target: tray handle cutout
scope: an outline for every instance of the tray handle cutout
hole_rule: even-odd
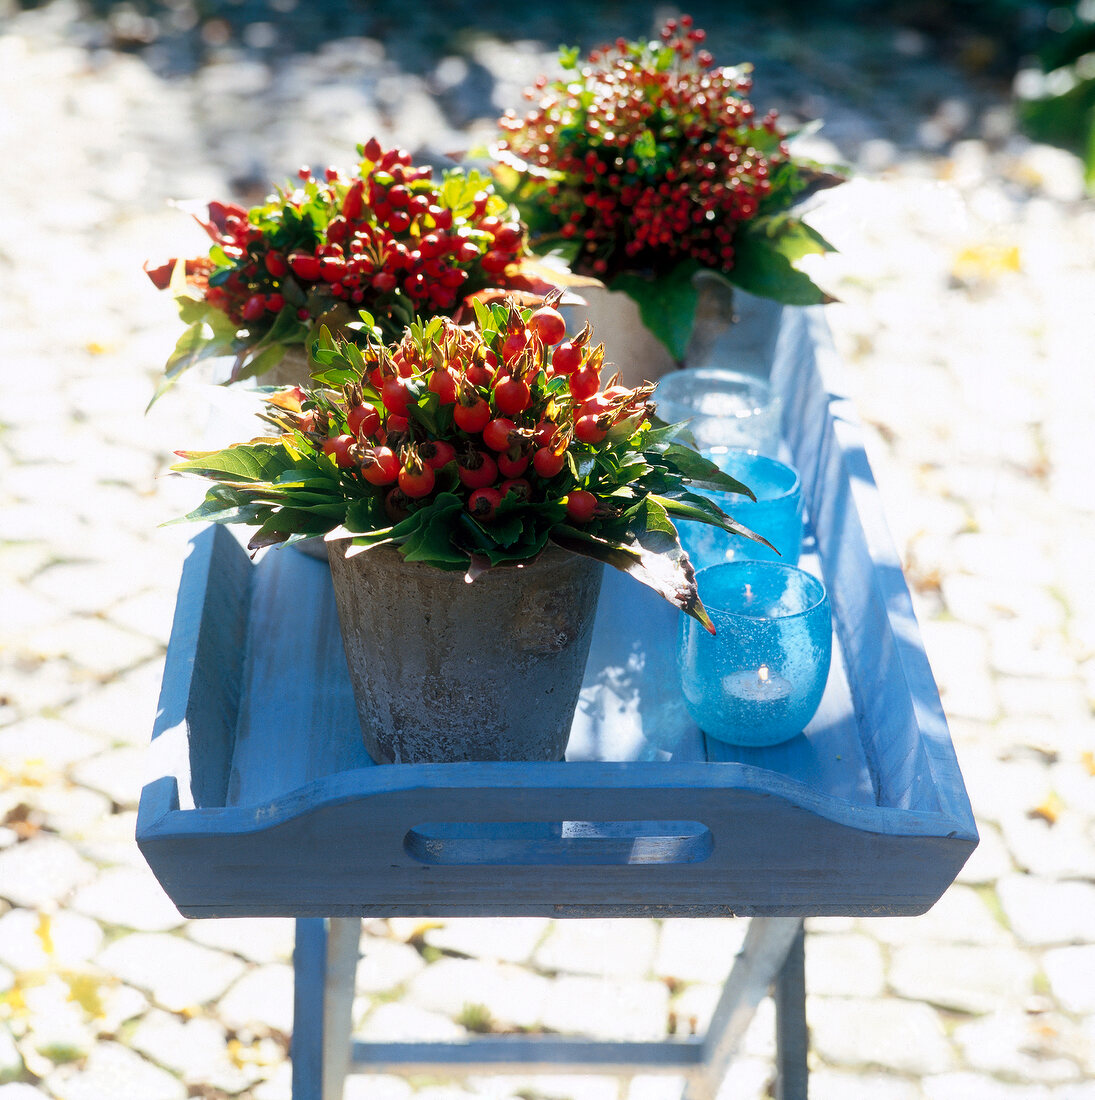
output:
[[[708,827],[696,821],[631,821],[489,822],[433,822],[416,825],[405,834],[403,845],[405,852],[418,863],[449,866],[498,865],[620,866],[698,863],[708,859],[713,849],[713,837]]]

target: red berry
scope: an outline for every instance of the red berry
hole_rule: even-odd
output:
[[[516,494],[518,500],[523,501],[529,501],[531,494],[531,485],[525,478],[517,477],[503,481],[498,488],[503,499],[511,493]]]
[[[507,418],[496,418],[488,422],[483,430],[483,440],[492,450],[500,452],[510,447],[509,436],[516,427],[515,423]]]
[[[494,517],[497,509],[502,500],[502,494],[498,489],[483,487],[472,492],[468,499],[467,508],[473,517],[479,520],[489,520]]]
[[[522,242],[522,229],[518,223],[503,223],[494,233],[494,247],[510,253],[515,252]],[[485,228],[482,222],[479,228]]]
[[[458,475],[463,485],[470,489],[476,489],[491,485],[498,476],[498,467],[493,457],[484,451],[473,451],[467,456],[458,460]]]
[[[366,451],[365,460],[362,465],[362,476],[370,483],[374,485],[383,485],[390,484],[396,481],[400,467],[399,459],[392,450],[385,446],[377,446]]]
[[[454,421],[460,429],[470,434],[480,433],[487,425],[491,418],[490,408],[487,402],[481,398],[476,398],[472,404],[457,403],[454,408]]]
[[[347,192],[342,205],[342,216],[351,221],[358,219],[361,215],[364,203],[363,197],[364,181],[360,179],[355,181]]]
[[[340,215],[331,219],[327,226],[326,233],[327,240],[332,243],[341,241],[345,239],[349,233],[350,227],[345,217]]]
[[[508,366],[514,363],[526,349],[530,335],[525,329],[508,333],[501,347],[501,354],[502,362]]]
[[[450,371],[438,367],[431,376],[428,385],[429,390],[437,394],[442,405],[449,405],[456,401],[457,395],[457,383]]]
[[[398,415],[405,415],[411,396],[404,383],[400,377],[389,377],[384,380],[381,391],[381,396],[386,409],[390,413],[394,413]]]
[[[508,266],[513,260],[512,254],[493,249],[482,255],[481,264],[483,270],[489,274],[496,275],[503,274]]]
[[[270,312],[276,313],[281,311],[285,304],[284,296],[276,292],[269,295],[265,298],[265,308]]]
[[[525,472],[531,459],[518,448],[500,452],[497,458],[499,472],[506,478],[518,478]]]
[[[479,258],[480,254],[479,248],[472,242],[465,240],[458,247],[454,255],[457,262],[461,264],[470,264]]]
[[[543,307],[533,313],[528,322],[528,327],[541,341],[546,346],[551,346],[562,340],[566,333],[566,326],[562,314],[550,307]]]
[[[380,293],[387,293],[392,291],[396,287],[397,281],[395,276],[389,272],[382,271],[375,274],[370,281],[370,286]]]
[[[581,366],[582,356],[581,349],[576,346],[572,342],[568,341],[558,345],[554,350],[551,362],[556,373],[567,375],[573,374]]]
[[[566,502],[566,509],[569,518],[579,523],[586,523],[593,517],[598,502],[594,494],[585,490],[576,490],[567,495]]]
[[[434,468],[429,465],[421,465],[417,467],[413,464],[400,469],[398,476],[398,484],[403,493],[411,499],[419,499],[428,495],[434,488],[436,477]]]
[[[603,440],[608,432],[599,426],[597,415],[582,415],[575,421],[574,436],[581,442],[589,444],[594,444]]]
[[[342,257],[338,256],[324,256],[320,261],[320,274],[323,280],[332,284],[340,282],[345,275],[346,265]]]
[[[242,315],[244,320],[251,321],[257,320],[263,316],[266,311],[266,304],[265,297],[260,294],[254,294],[249,297],[243,306]]]
[[[321,446],[323,453],[333,455],[338,466],[344,468],[350,467],[353,463],[349,451],[356,441],[352,435],[344,434],[337,437],[324,440]]]
[[[516,415],[527,409],[531,396],[530,386],[522,380],[511,376],[504,376],[496,383],[493,393],[494,404],[497,410],[508,415]]]
[[[600,384],[599,373],[594,369],[584,368],[570,375],[569,380],[570,392],[577,401],[585,401],[596,393]]]
[[[492,370],[484,364],[478,363],[471,363],[467,368],[465,372],[466,379],[474,386],[489,387],[494,377]]]
[[[289,256],[289,262],[294,274],[307,281],[315,281],[320,278],[321,268],[319,259],[314,255],[306,253],[295,253]]]
[[[565,463],[565,457],[563,453],[557,453],[547,447],[541,447],[533,455],[533,466],[537,474],[546,479],[553,477],[560,472]]]
[[[442,468],[455,458],[456,452],[452,444],[442,440],[429,440],[418,445],[418,454],[422,461],[435,470]]]
[[[347,415],[347,425],[351,433],[358,437],[374,435],[380,425],[380,415],[373,405],[363,404],[350,408]]]
[[[272,277],[279,278],[285,275],[289,269],[285,259],[279,252],[270,251],[265,254],[264,259],[264,265],[269,273]]]

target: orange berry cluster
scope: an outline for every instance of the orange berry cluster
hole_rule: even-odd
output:
[[[381,492],[388,517],[395,523],[442,491],[460,494],[473,518],[490,523],[506,496],[531,505],[563,500],[570,520],[587,523],[601,506],[595,494],[582,486],[566,455],[590,451],[607,439],[626,438],[649,416],[649,387],[632,390],[616,385],[600,388],[603,346],[589,346],[590,328],[567,340],[564,317],[550,305],[524,312],[511,302],[498,330],[461,327],[446,319],[426,341],[410,329],[396,346],[371,345],[363,354],[366,369],[359,381],[348,383],[336,401],[324,401],[322,391],[298,392],[294,401],[277,396],[283,425],[300,432],[366,494]]]

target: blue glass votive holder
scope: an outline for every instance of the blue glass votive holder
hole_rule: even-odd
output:
[[[690,716],[708,736],[738,746],[761,746],[782,743],[801,732],[817,710],[827,681],[831,657],[832,624],[829,601],[822,581],[797,568],[772,562],[744,561],[716,565],[698,573],[700,594],[717,632],[713,637],[693,617],[681,616],[678,657],[685,706]]]
[[[658,416],[668,424],[686,422],[698,449],[727,448],[743,448],[773,455],[778,454],[782,403],[764,378],[723,368],[703,367],[672,371],[661,378],[653,396]]]
[[[706,457],[753,491],[757,498],[755,502],[743,495],[710,491],[703,493],[734,519],[763,536],[776,548],[777,553],[763,544],[698,521],[681,520],[676,524],[680,541],[697,571],[724,562],[748,559],[776,561],[795,566],[800,557],[803,534],[803,521],[800,478],[792,467],[766,456],[744,450],[704,451]],[[701,590],[701,599],[707,599]]]

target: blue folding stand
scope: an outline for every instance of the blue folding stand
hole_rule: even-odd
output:
[[[820,310],[785,310],[771,335],[772,384],[783,397],[786,456],[800,472],[810,533],[802,563],[826,582],[834,615],[833,664],[823,702],[803,735],[771,749],[734,748],[705,738],[683,711],[673,662],[677,612],[626,578],[607,570],[585,679],[566,762],[375,765],[363,751],[326,564],[290,549],[273,551],[254,564],[225,528],[207,528],[194,539],[185,563],[151,751],[154,777],[141,795],[137,842],[167,892],[186,917],[296,916],[294,1100],[339,1100],[346,1072],[539,1071],[684,1074],[689,1100],[712,1100],[754,1010],[771,986],[777,1006],[778,1094],[783,1100],[805,1100],[806,1074],[802,917],[810,915],[911,915],[933,905],[978,843],[976,830],[934,683],[853,412],[834,382],[838,369]],[[549,1036],[493,1036],[452,1043],[353,1043],[349,1023],[361,916],[754,916],[706,1037],[646,1043],[604,1042]]]

